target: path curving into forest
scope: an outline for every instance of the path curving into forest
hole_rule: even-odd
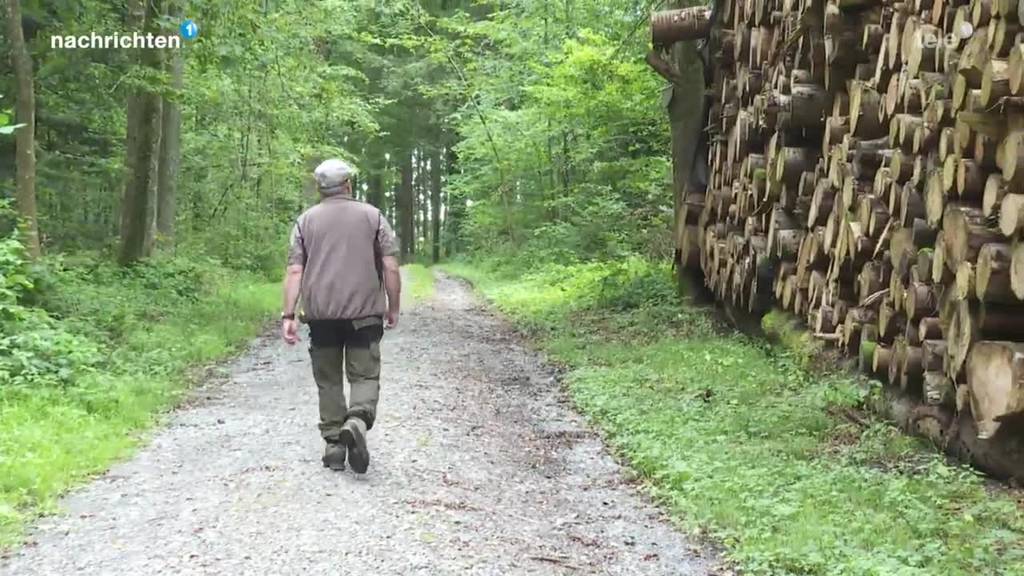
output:
[[[288,349],[271,336],[257,341],[245,355],[226,368],[225,377],[202,387],[137,456],[65,499],[59,515],[42,520],[30,534],[28,545],[0,560],[0,574],[158,574],[644,574],[701,575],[714,573],[709,553],[674,530],[667,518],[634,487],[581,416],[573,411],[548,367],[521,345],[504,322],[487,311],[461,282],[441,277],[434,297],[405,314],[401,328],[386,336],[379,424],[369,438],[373,459],[368,476],[330,472],[319,465],[321,447],[316,428],[316,397],[304,346]]]

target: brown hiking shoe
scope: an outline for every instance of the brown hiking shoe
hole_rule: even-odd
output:
[[[328,441],[325,448],[325,452],[322,461],[324,466],[334,471],[343,471],[345,468],[346,452],[346,446],[340,442],[334,442]]]
[[[340,435],[340,440],[348,449],[348,460],[354,472],[361,474],[366,473],[370,459],[369,453],[366,442],[366,426],[362,419],[355,417],[346,421],[342,428]]]

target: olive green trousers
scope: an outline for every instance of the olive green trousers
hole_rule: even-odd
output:
[[[383,333],[383,320],[377,316],[354,320],[309,320],[311,346],[309,350],[314,378],[318,388],[320,421],[319,426],[322,437],[329,442],[337,441],[344,423],[351,418],[360,418],[365,424],[367,430],[371,429],[375,420],[379,393],[380,359],[380,343]],[[345,379],[347,375],[350,390],[347,399],[345,392]]]

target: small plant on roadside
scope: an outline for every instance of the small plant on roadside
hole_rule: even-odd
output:
[[[611,265],[611,269],[601,281],[597,299],[598,306],[603,309],[626,310],[656,306],[677,302],[677,290],[672,281],[671,273],[667,266],[654,266],[646,262],[635,259],[631,259]]]
[[[12,113],[10,109],[0,110],[0,135],[12,135],[18,129],[26,125],[23,124],[11,124]],[[2,99],[3,95],[0,95],[0,99]]]

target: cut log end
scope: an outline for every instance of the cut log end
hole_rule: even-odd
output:
[[[1024,344],[1011,342],[983,341],[977,343],[971,350],[967,366],[967,380],[970,391],[970,403],[972,414],[978,427],[978,436],[983,439],[993,437],[999,429],[1004,418],[1024,412]]]

